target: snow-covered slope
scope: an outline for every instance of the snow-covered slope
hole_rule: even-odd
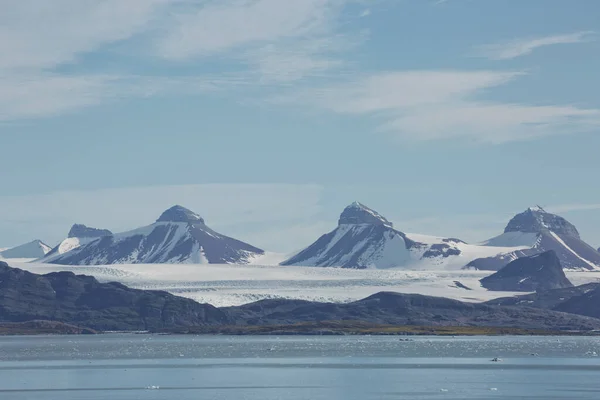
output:
[[[174,206],[163,213],[155,223],[132,231],[93,238],[85,238],[86,243],[82,243],[82,238],[69,238],[63,245],[66,250],[72,243],[73,239],[76,239],[75,247],[65,252],[58,249],[57,253],[38,261],[49,263],[72,265],[100,265],[129,263],[133,264],[144,263],[182,263],[205,264],[211,263],[230,264],[246,264],[265,255],[264,251],[248,244],[217,233],[208,227],[200,216],[180,206]]]
[[[517,258],[536,255],[551,250],[555,252],[564,268],[574,270],[594,270],[600,268],[600,253],[581,239],[576,227],[563,218],[547,212],[539,207],[532,207],[514,217],[508,224],[503,234],[481,244],[489,246],[524,246],[521,250],[492,257],[479,258],[469,263],[469,267],[484,270],[498,270]]]
[[[324,267],[335,266],[349,268],[371,268],[384,269],[389,268],[422,269],[461,269],[475,258],[495,256],[504,252],[509,253],[526,247],[519,244],[499,247],[493,246],[470,245],[458,239],[450,238],[443,238],[414,234],[406,234],[393,228],[393,224],[373,210],[356,201],[346,208],[340,216],[338,227],[333,231],[324,235],[311,245],[280,265],[315,266]]]
[[[0,252],[0,258],[9,259],[25,259],[32,258],[34,259],[42,257],[48,253],[52,249],[40,240],[34,240],[34,241],[12,248],[7,249]]]

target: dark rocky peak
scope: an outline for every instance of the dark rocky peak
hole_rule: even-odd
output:
[[[345,208],[340,217],[339,221],[339,225],[356,225],[360,224],[379,225],[383,225],[391,228],[394,225],[384,217],[375,211],[364,205],[358,202],[355,202]]]
[[[509,291],[526,291],[530,292],[537,291],[568,288],[573,286],[564,273],[563,268],[557,255],[554,251],[550,250],[535,256],[523,257],[516,259],[497,272],[481,280],[482,286],[490,290]]]
[[[70,230],[68,236],[70,239],[75,237],[80,238],[94,238],[98,237],[111,236],[112,232],[109,230],[92,228],[82,224],[74,224]]]
[[[176,205],[163,212],[157,221],[158,222],[170,222],[195,223],[199,223],[203,224],[205,223],[204,219],[197,214],[186,208],[178,205]]]
[[[580,239],[579,233],[574,225],[570,223],[565,219],[557,215],[546,212],[544,209],[539,207],[532,207],[512,218],[505,229],[505,233],[512,232],[540,233],[547,231],[552,231],[558,234],[572,237]]]

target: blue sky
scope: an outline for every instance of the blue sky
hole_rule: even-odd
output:
[[[4,5],[0,20],[0,248],[39,238],[52,244],[61,239],[74,221],[119,231],[150,223],[166,208],[177,202],[203,215],[212,227],[265,248],[283,252],[298,249],[333,227],[343,207],[357,199],[394,221],[399,230],[449,236],[477,242],[499,233],[512,215],[538,203],[574,222],[591,245],[600,246],[600,160],[600,99],[597,82],[600,69],[600,3],[594,0],[513,0],[126,0],[24,0]]]

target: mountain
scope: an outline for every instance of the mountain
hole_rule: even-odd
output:
[[[113,234],[110,230],[92,228],[82,224],[74,224],[71,228],[66,238],[39,260],[38,261],[46,262],[50,263],[57,259],[61,259],[65,253],[67,253],[82,246],[90,243],[104,236],[110,236]]]
[[[468,267],[483,270],[498,270],[510,262],[520,257],[534,255],[553,250],[557,255],[563,267],[570,270],[594,270],[600,268],[600,253],[582,240],[576,227],[561,217],[547,212],[540,207],[533,207],[517,215],[510,220],[503,234],[481,244],[487,246],[518,246],[522,248],[516,251],[502,254],[496,256],[477,259],[468,264]]]
[[[460,269],[475,258],[495,256],[503,252],[510,252],[520,249],[520,247],[498,247],[470,245],[459,239],[453,238],[443,238],[413,234],[407,234],[395,229],[392,223],[375,211],[360,203],[354,202],[343,210],[336,229],[322,236],[312,244],[280,265],[287,265],[329,267],[334,266],[348,268],[392,268],[397,267],[421,269]]]
[[[565,274],[558,258],[555,252],[551,250],[534,256],[522,257],[511,262],[497,272],[480,280],[482,286],[489,290],[500,291],[530,292],[573,287],[572,283],[568,279]]]
[[[278,299],[261,301],[241,306],[222,309],[238,324],[265,325],[291,324],[305,322],[332,321],[357,321],[378,324],[425,326],[463,326],[496,327],[517,327],[525,329],[580,330],[597,329],[600,325],[600,319],[574,315],[556,311],[539,309],[522,306],[494,306],[485,304],[467,303],[444,298],[410,294],[381,292],[355,302],[340,304]]]
[[[7,249],[0,252],[0,258],[8,259],[21,258],[39,258],[45,256],[52,249],[47,245],[39,240],[34,240],[34,241],[12,248]]]
[[[213,306],[199,303],[164,292],[131,289],[119,283],[100,283],[92,276],[76,275],[71,272],[62,272],[39,275],[9,267],[5,262],[0,262],[0,322],[21,322],[37,320],[47,320],[61,322],[99,330],[152,330],[182,326],[192,326],[215,323],[225,323],[229,320],[227,315]]]
[[[600,318],[600,283],[590,283],[581,286],[559,289],[547,290],[521,296],[502,298],[491,300],[486,304],[497,306],[522,306],[539,308],[598,318]]]
[[[93,238],[86,243],[67,252],[50,256],[39,261],[44,262],[68,265],[98,265],[132,263],[187,263],[204,264],[208,263],[225,264],[246,264],[265,254],[263,250],[216,232],[209,228],[200,216],[181,206],[174,206],[163,213],[155,223],[132,231]]]

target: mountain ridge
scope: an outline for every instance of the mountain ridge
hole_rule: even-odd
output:
[[[163,212],[153,224],[125,232],[91,238],[81,245],[63,253],[40,259],[39,262],[70,265],[102,265],[129,263],[182,263],[205,264],[209,263],[230,264],[246,264],[256,258],[265,254],[264,250],[219,233],[208,227],[199,215],[181,206],[176,205]]]

